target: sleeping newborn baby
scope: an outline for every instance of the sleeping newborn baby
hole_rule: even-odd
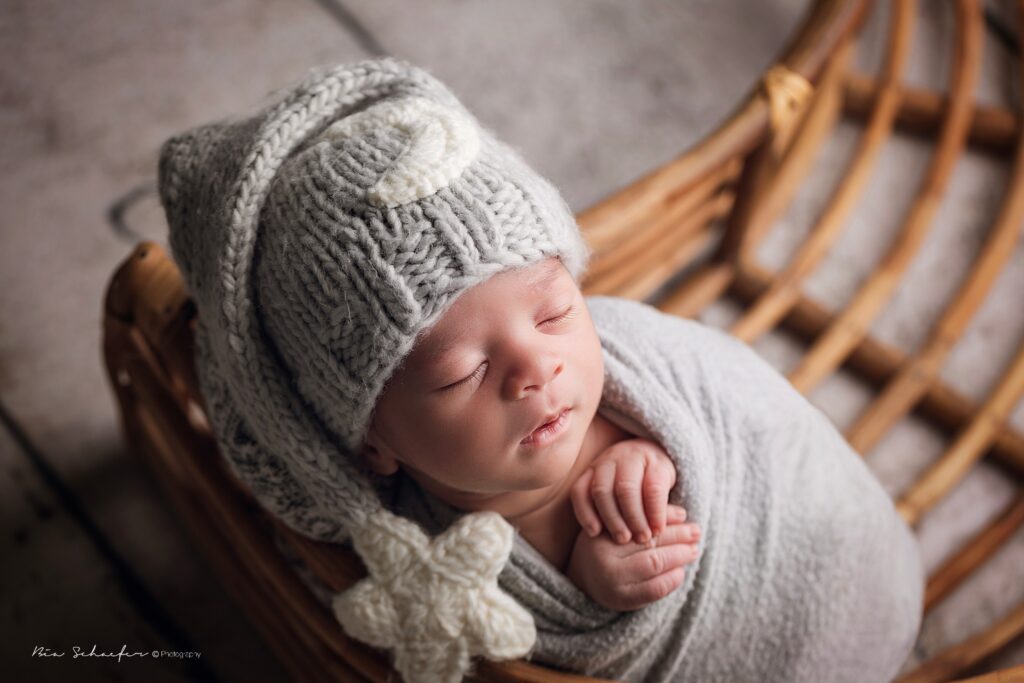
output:
[[[391,476],[400,468],[423,489],[456,508],[469,511],[492,510],[502,515],[552,566],[565,573],[594,600],[611,609],[630,610],[663,597],[682,584],[684,565],[696,558],[699,529],[684,522],[685,510],[675,506],[667,508],[668,494],[677,477],[673,463],[658,444],[629,433],[598,412],[604,377],[601,346],[582,293],[559,259],[552,257],[531,266],[501,272],[463,294],[412,350],[383,391],[368,434],[365,457],[374,472]]]
[[[559,192],[476,120],[438,78],[405,61],[385,58],[318,68],[250,114],[217,121],[174,136],[160,148],[159,187],[172,253],[197,308],[195,368],[211,428],[230,469],[264,507],[297,532],[322,541],[351,544],[366,566],[367,578],[325,600],[349,636],[391,652],[395,667],[408,683],[462,680],[476,659],[527,659],[551,668],[622,681],[888,681],[896,674],[917,638],[925,580],[914,537],[873,475],[830,422],[754,351],[722,331],[626,299],[582,295],[579,287],[591,252]]]
[[[533,660],[588,675],[631,681],[888,681],[894,677],[914,644],[922,615],[923,573],[914,538],[875,479],[827,418],[752,350],[719,330],[661,313],[646,304],[605,296],[584,297],[560,260],[551,258],[532,266],[501,272],[462,295],[413,349],[380,396],[363,456],[380,475],[407,475],[392,504],[436,532],[467,510],[496,510],[517,527],[522,540],[502,578],[519,601],[545,613],[547,633]],[[708,528],[703,544],[697,525],[687,523],[683,501]],[[530,429],[557,412],[559,420],[539,433]],[[691,566],[703,546],[704,558]]]

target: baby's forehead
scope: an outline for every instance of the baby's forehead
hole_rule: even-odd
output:
[[[568,273],[558,257],[551,257],[537,263],[503,271],[472,287],[461,295],[431,324],[419,332],[414,340],[413,353],[417,356],[435,356],[444,353],[445,349],[457,342],[466,320],[483,311],[490,311],[494,306],[511,307],[518,303],[531,303],[544,297],[564,273]]]

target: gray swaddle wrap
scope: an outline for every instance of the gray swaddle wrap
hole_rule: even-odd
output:
[[[629,681],[854,681],[861,683],[892,680],[910,653],[920,626],[925,578],[915,538],[872,473],[823,413],[811,404],[751,348],[718,329],[663,313],[644,303],[595,295],[586,299],[603,347],[606,377],[601,412],[629,431],[661,443],[677,463],[679,478],[672,497],[702,529],[701,551],[681,587],[665,599],[634,612],[616,613],[591,601],[519,536],[499,584],[532,613],[538,633],[532,661],[594,676]],[[407,481],[396,487],[394,505],[435,533],[460,514]]]

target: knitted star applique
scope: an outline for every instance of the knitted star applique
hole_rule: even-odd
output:
[[[495,660],[519,658],[530,652],[537,634],[531,615],[498,586],[497,578],[512,549],[514,530],[497,512],[479,512],[465,515],[432,540],[414,522],[382,510],[352,535],[354,546],[366,565],[370,575],[333,599],[334,614],[349,636],[374,646],[394,650],[394,666],[407,683],[458,683],[469,669],[473,655]]]

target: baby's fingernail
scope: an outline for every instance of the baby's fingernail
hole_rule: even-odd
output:
[[[640,532],[637,537],[637,543],[645,543],[650,540],[650,534],[647,532]]]
[[[597,525],[592,525],[587,528],[587,532],[590,537],[596,537],[600,532],[600,527],[596,526]]]
[[[624,543],[628,542],[631,536],[628,532],[619,532],[616,536],[616,540],[620,543]]]

